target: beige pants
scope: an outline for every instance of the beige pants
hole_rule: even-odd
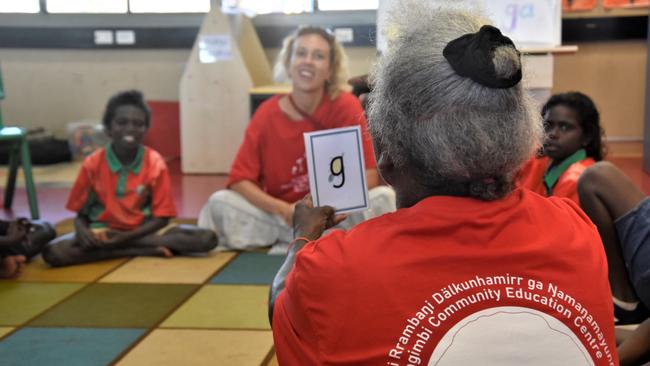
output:
[[[239,194],[231,190],[223,190],[214,192],[200,212],[198,220],[198,227],[210,229],[216,232],[219,238],[219,244],[218,249],[226,249],[247,250],[279,243],[287,243],[293,240],[293,229],[288,226],[281,217],[269,213],[253,205]],[[347,219],[336,227],[348,229],[359,223],[371,218],[390,212],[395,211],[395,194],[391,187],[381,186],[369,190],[369,209],[364,211],[349,214]]]

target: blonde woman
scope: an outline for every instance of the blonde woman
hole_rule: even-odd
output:
[[[362,129],[367,181],[370,189],[370,210],[350,216],[342,225],[348,227],[373,216],[395,209],[394,194],[389,187],[377,187],[379,180],[371,141],[367,132],[366,121],[360,102],[351,94],[344,90],[346,83],[346,74],[344,68],[345,57],[342,47],[327,30],[317,27],[301,27],[285,39],[276,68],[291,80],[292,89],[289,94],[275,96],[263,103],[254,114],[230,171],[227,189],[214,193],[199,214],[199,226],[212,229],[219,235],[219,246],[231,249],[248,249],[280,243],[288,243],[293,239],[292,224],[295,203],[310,192],[303,137],[303,133],[325,129],[359,125]]]

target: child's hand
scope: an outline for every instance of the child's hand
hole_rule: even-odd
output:
[[[122,231],[114,230],[108,230],[102,233],[104,234],[102,239],[102,243],[107,246],[118,246],[123,243],[127,240],[126,232]]]
[[[78,227],[75,236],[76,242],[80,244],[80,246],[86,249],[95,249],[101,246],[101,242],[97,239],[95,235],[89,228],[85,227]]]

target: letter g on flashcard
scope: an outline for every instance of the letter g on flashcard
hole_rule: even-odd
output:
[[[304,138],[311,192],[315,207],[328,205],[335,208],[337,213],[351,212],[368,209],[368,194],[360,126],[349,127],[317,131],[304,134]]]

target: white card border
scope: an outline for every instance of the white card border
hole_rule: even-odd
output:
[[[335,210],[336,213],[345,213],[365,210],[369,208],[369,198],[365,170],[365,157],[361,135],[361,129],[359,125],[354,126],[316,131],[312,132],[307,132],[303,134],[308,168],[310,190],[315,208],[321,205],[318,195],[317,184],[315,175],[313,142],[314,138],[320,137],[354,132],[356,136],[357,142],[358,156],[360,160],[361,178],[362,189],[364,193],[364,206],[359,206],[347,207]]]

